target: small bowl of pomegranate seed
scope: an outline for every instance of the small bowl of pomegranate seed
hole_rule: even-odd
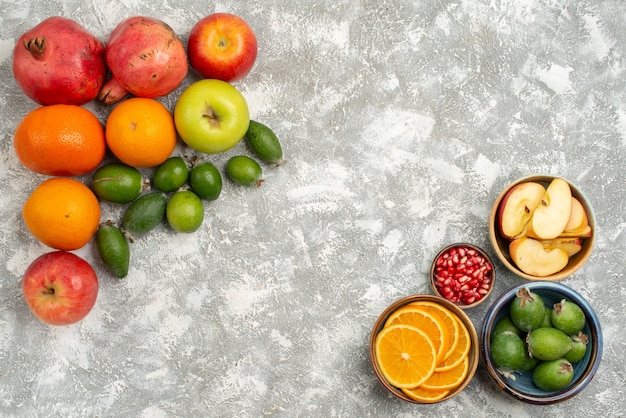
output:
[[[432,262],[430,275],[431,285],[436,294],[453,303],[462,309],[468,309],[476,306],[486,300],[494,288],[495,272],[491,258],[480,248],[470,243],[456,243],[443,248],[437,255]]]

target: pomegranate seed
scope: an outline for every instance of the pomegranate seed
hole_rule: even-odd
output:
[[[461,247],[453,247],[444,253],[435,261],[434,276],[434,281],[435,285],[442,297],[456,303],[471,304],[481,299],[488,294],[491,288],[492,280],[491,273],[493,269],[487,258],[473,248]]]

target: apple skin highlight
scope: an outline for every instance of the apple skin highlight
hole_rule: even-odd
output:
[[[72,253],[64,251],[53,251],[40,256],[31,263],[24,274],[22,282],[22,290],[26,303],[35,315],[42,321],[51,325],[70,325],[83,319],[92,309],[97,299],[99,285],[97,276],[91,265],[80,257]]]

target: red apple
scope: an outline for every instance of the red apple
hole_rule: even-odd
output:
[[[554,178],[546,189],[545,194],[542,198],[541,203],[535,210],[529,222],[526,232],[528,237],[535,238],[542,240],[557,238],[564,230],[570,218],[572,206],[572,200],[571,189],[568,183],[564,179],[558,178]]]
[[[583,229],[588,225],[588,220],[585,209],[579,200],[572,196],[571,203],[571,212],[570,217],[567,223],[564,228],[564,232]]]
[[[98,281],[95,271],[89,263],[80,257],[72,253],[64,251],[54,251],[42,255],[33,261],[24,273],[22,284],[23,295],[29,307],[40,320],[51,325],[67,325],[75,323],[84,318],[91,310],[96,302],[98,291]]]
[[[258,49],[256,35],[250,26],[240,17],[232,14],[224,13],[214,13],[199,20],[192,28],[189,34],[187,52],[191,67],[206,79],[217,79],[228,82],[236,81],[244,77],[252,68],[257,56]]]
[[[541,242],[546,250],[551,250],[557,248],[563,249],[567,253],[570,258],[582,250],[582,242],[580,238],[576,237],[570,238],[557,238],[549,240],[542,240]]]
[[[568,253],[564,249],[555,247],[553,248],[546,248],[542,242],[531,238],[524,237],[511,241],[509,248],[509,252],[512,259],[519,269],[530,275],[542,277],[549,276],[558,272],[567,266],[569,259]]]
[[[573,237],[586,238],[591,237],[592,233],[592,231],[591,226],[587,224],[580,227],[576,229],[565,231],[563,231],[560,235],[559,233],[559,238],[575,238]]]
[[[546,190],[541,184],[534,182],[524,182],[512,187],[504,196],[498,210],[498,223],[501,235],[510,240],[520,237],[524,235],[528,223],[532,217],[535,210],[541,202]]]

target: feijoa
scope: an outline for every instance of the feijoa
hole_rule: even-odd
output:
[[[218,169],[211,162],[199,162],[192,167],[189,177],[189,183],[192,189],[201,199],[210,200],[215,200],[220,196],[222,188],[222,178]]]
[[[166,194],[159,192],[152,192],[141,196],[131,203],[124,214],[122,224],[123,229],[134,235],[146,233],[153,229],[163,220],[165,213],[167,201]]]
[[[552,309],[546,307],[545,311],[544,320],[541,326],[539,327],[552,327],[551,318],[552,313]]]
[[[257,121],[250,120],[249,126],[245,136],[247,142],[251,149],[258,158],[265,162],[280,165],[284,163],[281,144],[276,135],[269,127]]]
[[[494,364],[498,369],[510,371],[518,371],[522,366],[527,356],[526,347],[523,340],[515,333],[509,331],[505,331],[495,336],[491,344],[491,356]]]
[[[551,313],[551,322],[553,327],[558,329],[568,335],[575,335],[582,331],[586,322],[584,313],[580,306],[573,302],[563,299],[558,303],[554,304],[554,308]]]
[[[166,217],[170,226],[177,232],[188,233],[196,231],[202,224],[204,217],[204,207],[200,197],[190,190],[179,190],[172,195],[169,200],[166,207]]]
[[[249,187],[260,187],[264,179],[262,179],[262,170],[259,164],[254,159],[244,155],[238,155],[229,159],[226,165],[226,172],[232,180],[241,185]]]
[[[571,363],[565,359],[561,358],[549,361],[542,362],[535,367],[532,377],[535,385],[539,388],[546,391],[554,391],[562,389],[569,385],[573,377],[573,367]]]
[[[495,324],[491,336],[492,340],[496,335],[506,331],[512,332],[521,337],[522,337],[522,333],[513,323],[510,318],[510,316],[506,315]]]
[[[152,178],[152,183],[155,188],[164,192],[172,192],[185,185],[189,176],[189,169],[185,160],[182,157],[176,156],[175,157],[171,157],[157,167]]]
[[[533,370],[540,362],[540,360],[539,360],[534,357],[532,357],[525,351],[526,356],[525,357],[524,362],[520,368],[517,371],[523,372]]]
[[[521,288],[517,293],[510,306],[510,314],[512,322],[523,332],[528,332],[542,326],[545,318],[545,310],[546,308],[542,299],[538,294],[530,291],[526,288]]]
[[[531,355],[536,358],[543,361],[549,361],[561,358],[563,356],[572,348],[572,341],[570,336],[555,328],[544,328],[536,328],[528,334],[526,340],[528,346],[528,350]]]
[[[102,262],[119,278],[123,278],[127,276],[129,268],[130,256],[130,251],[127,239],[112,221],[108,221],[100,224],[96,233],[95,240],[97,249]]]
[[[121,163],[110,163],[104,165],[96,170],[93,175],[91,181],[91,187],[97,197],[101,200],[114,203],[129,203],[140,195],[143,187],[143,179],[141,174],[138,169]]]
[[[583,359],[587,350],[588,336],[582,332],[577,335],[572,337],[572,347],[563,357],[571,363],[576,363]]]

